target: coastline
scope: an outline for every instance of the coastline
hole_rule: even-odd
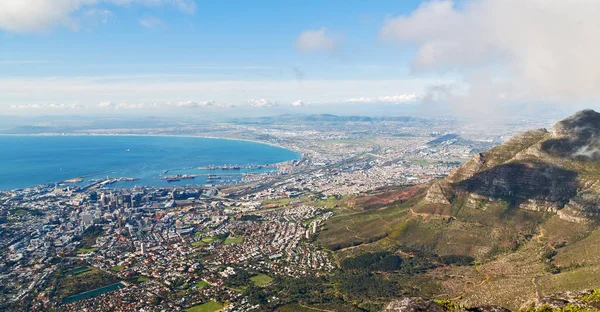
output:
[[[251,139],[228,137],[205,136],[201,135],[190,135],[168,134],[121,134],[117,133],[113,134],[85,133],[44,133],[22,134],[12,134],[0,133],[0,136],[26,137],[29,136],[59,136],[57,137],[66,136],[88,136],[111,137],[113,136],[118,137],[170,137],[193,138],[209,139],[222,140],[241,141],[253,143],[262,144],[284,149],[295,152],[302,156],[302,152],[296,148],[277,144],[270,142]]]
[[[221,140],[247,142],[259,145],[274,147],[294,155],[287,160],[269,163],[271,165],[275,165],[275,166],[303,158],[303,154],[294,148],[290,148],[280,145],[268,142],[264,142],[257,140],[227,137],[204,136],[196,135],[181,135],[159,134],[116,134],[78,133],[44,133],[22,134],[6,134],[0,133],[0,137],[26,138],[29,137],[33,138],[50,137],[70,137],[77,138],[91,137],[102,138],[119,137],[124,138],[128,137],[155,138],[168,139],[169,137],[178,138],[197,139],[214,140],[216,141]],[[27,186],[5,188],[1,188],[0,191],[5,191],[33,187],[50,183],[75,183],[71,180],[85,178],[115,171],[111,169],[99,172],[89,172],[84,175],[75,175],[64,179],[48,182],[31,184]]]

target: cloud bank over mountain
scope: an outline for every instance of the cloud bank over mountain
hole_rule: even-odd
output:
[[[383,39],[395,41],[403,45],[414,45],[418,48],[411,65],[413,73],[452,73],[463,78],[453,86],[446,101],[467,110],[484,111],[503,103],[523,101],[548,102],[600,101],[600,60],[597,56],[600,52],[600,41],[597,35],[600,23],[596,13],[600,11],[600,2],[584,0],[565,1],[555,0],[542,1],[500,0],[463,1],[439,0],[422,3],[418,9],[408,14],[398,16],[387,20],[380,33]]]

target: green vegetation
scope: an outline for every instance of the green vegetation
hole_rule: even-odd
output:
[[[120,272],[126,269],[124,266],[118,265],[114,265],[116,266],[111,267],[111,270],[116,272]]]
[[[461,305],[451,300],[434,300],[435,303],[448,309],[449,310],[453,311],[458,310],[464,310],[464,306]]]
[[[192,241],[191,246],[196,247],[205,246],[209,244],[203,241],[204,240],[200,240],[198,241],[193,242]]]
[[[422,159],[414,159],[410,161],[412,162],[411,163],[415,165],[419,165],[424,166],[434,165],[439,163],[439,161],[429,161]]]
[[[232,288],[243,290],[240,292],[243,292],[248,285],[252,284],[250,280],[251,276],[253,275],[248,272],[240,269],[241,270],[236,270],[237,274],[228,277],[226,281],[226,285]]]
[[[219,240],[219,241],[223,239],[222,238],[214,237],[203,237],[203,238],[197,241],[191,243],[192,246],[195,247],[205,246],[210,244],[214,241]]]
[[[73,240],[81,242],[80,249],[75,253],[85,253],[97,250],[93,247],[96,243],[97,238],[103,235],[104,231],[102,227],[98,225],[92,225],[85,230],[80,237],[77,237]]]
[[[85,267],[80,267],[66,271],[64,274],[69,275],[77,275],[91,270],[91,268],[87,266],[83,266]]]
[[[562,308],[553,308],[547,305],[541,307],[537,309],[533,308],[523,311],[524,312],[596,312],[600,311],[600,310],[587,308],[575,305],[570,304]]]
[[[9,212],[10,214],[16,216],[23,216],[27,215],[38,216],[42,216],[45,214],[44,213],[38,210],[31,209],[19,207],[20,208],[16,208],[9,210]]]
[[[592,303],[600,303],[600,290],[596,289],[589,295],[587,295],[581,298],[582,301]]]
[[[254,284],[255,285],[261,287],[271,284],[273,281],[273,279],[267,275],[263,274],[260,274],[250,277],[250,279]]]
[[[341,262],[341,266],[344,270],[357,271],[393,271],[400,270],[402,266],[403,260],[400,256],[394,255],[387,252],[378,252],[376,253],[368,253],[352,258],[346,258]]]
[[[201,289],[205,287],[210,285],[209,283],[203,280],[195,284],[195,286],[197,289]]]
[[[80,248],[76,250],[76,254],[83,254],[87,253],[94,252],[98,249],[96,248]]]
[[[221,310],[224,307],[223,304],[214,301],[210,301],[203,304],[192,307],[186,310],[188,312],[212,312]]]
[[[141,276],[137,278],[137,282],[139,283],[143,283],[149,281],[150,279],[150,278],[143,276]]]
[[[209,244],[213,242],[214,240],[215,242],[215,238],[211,237],[205,237],[201,239],[203,240],[202,241]]]
[[[333,311],[356,312],[360,312],[364,311],[348,304],[338,303],[331,303],[315,304],[307,305],[301,304],[295,303],[297,304],[289,304],[282,306],[278,307],[275,311],[280,312],[314,312]]]
[[[398,284],[393,281],[384,279],[374,274],[368,273],[361,273],[356,275],[343,275],[337,277],[336,282],[340,290],[350,298],[353,299],[361,298],[364,300],[372,300],[375,298],[383,298],[381,297],[390,298],[398,296]]]
[[[244,241],[244,237],[230,237],[232,236],[225,238],[224,244],[227,245],[243,243]]]
[[[56,287],[51,295],[57,298],[57,301],[61,301],[62,299],[75,294],[95,289],[119,282],[119,279],[115,276],[111,275],[90,266],[90,270],[76,274],[66,274],[67,271],[58,271],[50,278],[56,280]]]

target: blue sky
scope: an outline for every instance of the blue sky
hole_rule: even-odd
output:
[[[172,111],[173,106],[185,110],[246,108],[255,107],[261,109],[318,107],[324,105],[364,104],[365,110],[377,104],[412,105],[435,102],[470,111],[479,108],[495,110],[500,102],[560,102],[595,103],[599,94],[592,90],[600,80],[585,67],[597,68],[596,64],[573,64],[573,55],[597,52],[600,46],[589,42],[587,30],[598,29],[590,14],[599,5],[583,0],[567,8],[557,0],[521,8],[522,2],[510,0],[358,1],[265,1],[123,0],[19,0],[0,4],[0,112],[6,114],[34,114],[38,112],[101,112]],[[568,21],[556,23],[556,13],[592,23],[584,28],[574,28]],[[566,40],[572,45],[582,45],[581,50],[566,49],[559,44]],[[569,81],[547,79],[548,75],[569,76]],[[561,26],[555,37],[546,35]],[[570,84],[575,76],[584,81]],[[527,32],[516,30],[534,28]]]
[[[386,17],[410,12],[419,5],[419,1],[380,1],[373,3],[362,1],[303,1],[293,5],[291,1],[205,1],[197,4],[193,12],[183,11],[174,4],[151,5],[133,4],[125,6],[103,3],[78,10],[70,15],[77,19],[78,29],[57,25],[30,32],[2,32],[0,59],[5,62],[16,61],[35,61],[50,62],[41,66],[9,66],[5,63],[3,73],[14,72],[24,75],[73,75],[169,72],[191,74],[199,72],[192,66],[253,68],[236,71],[223,70],[222,75],[255,79],[262,79],[261,74],[279,75],[279,69],[289,72],[280,75],[290,75],[292,67],[307,68],[315,78],[337,79],[341,76],[327,68],[343,69],[347,67],[371,69],[356,75],[361,78],[368,74],[378,79],[382,74],[392,79],[406,74],[405,66],[409,56],[400,49],[389,48],[390,44],[378,40],[378,33]],[[334,53],[298,53],[294,45],[299,34],[307,30],[317,30],[325,27],[328,33],[339,38],[339,50]],[[90,10],[109,11],[108,15],[88,14]],[[352,75],[353,70],[347,70],[343,75]],[[376,66],[386,67],[378,71]],[[393,65],[397,70],[388,70]],[[254,67],[266,67],[258,70]]]

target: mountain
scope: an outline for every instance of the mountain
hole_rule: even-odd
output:
[[[359,122],[365,122],[367,123],[385,121],[391,121],[409,123],[428,124],[431,122],[427,120],[428,119],[404,116],[384,116],[380,117],[358,116],[342,116],[330,114],[313,114],[309,115],[287,114],[282,115],[239,119],[241,118],[232,119],[232,122],[239,124],[279,124],[284,123],[295,124],[299,124],[308,122],[313,123],[336,123]]]
[[[386,279],[397,280],[405,297],[456,299],[459,304],[466,306],[498,305],[516,311],[532,300],[560,292],[600,288],[600,281],[596,277],[600,272],[600,206],[600,113],[586,109],[558,122],[551,130],[539,129],[519,134],[506,142],[474,157],[446,177],[428,184],[382,190],[341,200],[337,204],[339,214],[325,223],[317,241],[333,251],[339,264],[352,263],[385,252],[403,259],[402,268],[393,274],[385,273]],[[372,269],[370,274],[380,274]],[[366,268],[377,267],[377,263]]]
[[[600,114],[591,110],[585,110],[557,123],[550,132],[544,129],[530,131],[516,136],[505,143],[488,151],[477,155],[443,180],[435,183],[428,192],[424,202],[428,204],[450,203],[450,199],[460,197],[473,204],[480,200],[489,202],[504,201],[512,208],[551,212],[556,213],[560,218],[575,222],[593,222],[598,219],[600,212],[600,170]]]

